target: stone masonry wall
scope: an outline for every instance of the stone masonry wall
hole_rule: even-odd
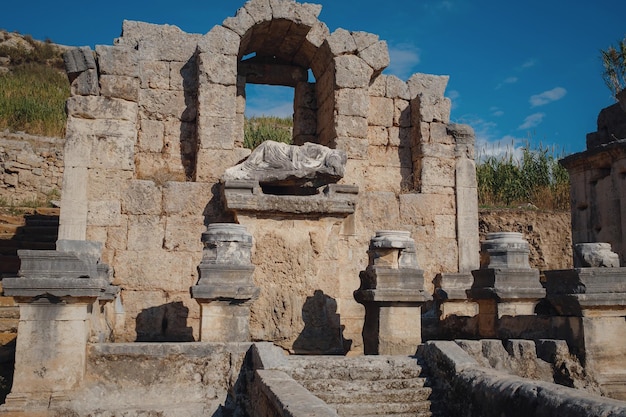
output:
[[[262,294],[252,305],[251,330],[253,340],[271,340],[292,351],[327,352],[340,347],[360,352],[364,310],[351,295],[359,286],[359,272],[366,267],[368,242],[378,229],[408,229],[415,240],[428,289],[436,273],[466,271],[478,267],[478,225],[472,130],[449,122],[450,101],[443,96],[448,77],[416,74],[407,82],[380,73],[389,63],[388,46],[375,35],[339,29],[332,33],[317,19],[322,7],[285,0],[252,0],[205,35],[186,34],[173,26],[124,21],[122,36],[111,46],[97,46],[94,53],[83,48],[68,67],[73,90],[68,106],[66,161],[59,239],[91,239],[104,243],[103,261],[115,268],[114,283],[121,286],[121,302],[115,303],[114,338],[119,341],[146,340],[199,340],[199,307],[188,291],[198,280],[197,268],[202,256],[201,234],[211,222],[237,222],[245,225],[253,236],[254,279]],[[315,84],[296,87],[294,130],[299,140],[311,140],[346,152],[348,160],[342,184],[359,186],[355,214],[319,213],[227,212],[222,197],[221,174],[251,153],[243,147],[246,74],[241,72],[241,59],[254,52],[258,58],[314,72]]]
[[[17,204],[25,201],[44,200],[52,194],[61,190],[63,171],[63,152],[64,140],[60,138],[45,137],[29,135],[21,133],[0,132],[0,198],[11,204]]]

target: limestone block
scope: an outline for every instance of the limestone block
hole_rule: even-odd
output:
[[[97,45],[95,49],[97,54],[99,70],[101,74],[126,76],[135,77],[139,76],[138,63],[138,55],[136,49],[126,46],[117,45],[115,46],[111,46]]]
[[[357,52],[357,46],[355,41],[350,32],[342,28],[338,28],[337,30],[330,35],[327,39],[331,52],[335,56],[347,54]]]
[[[420,113],[421,120],[427,122],[436,121],[446,123],[448,123],[450,118],[451,102],[448,98],[444,98],[436,101],[431,105],[426,105],[422,103],[420,106]]]
[[[90,47],[86,46],[82,47],[77,47],[66,50],[63,54],[63,58],[65,69],[68,74],[72,74],[81,73],[91,69],[94,70],[97,68],[93,53]]]
[[[165,226],[165,219],[157,215],[136,215],[128,217],[128,226],[127,249],[130,251],[147,251],[158,250],[162,248],[164,244]]]
[[[70,86],[71,95],[99,95],[100,90],[98,82],[98,74],[96,69],[88,69],[78,74],[73,80],[70,76],[71,81]]]
[[[360,31],[350,32],[356,44],[358,52],[360,52],[379,41],[379,36],[375,34]]]
[[[401,148],[406,148],[413,155],[412,158],[414,158],[415,153],[415,149],[410,149],[411,146],[414,140],[412,136],[413,134],[413,128],[392,127],[388,129],[389,133],[389,145],[394,146]]]
[[[318,48],[322,45],[325,40],[330,36],[330,31],[328,27],[322,22],[316,22],[308,33],[306,37],[306,41],[310,43],[313,47]]]
[[[447,124],[439,122],[434,122],[429,124],[430,128],[430,141],[428,142],[442,144],[451,145],[455,144],[454,137],[448,133],[448,128]]]
[[[368,140],[370,145],[377,146],[386,146],[389,142],[389,129],[383,126],[372,126],[371,124],[368,128]]]
[[[209,84],[201,87],[198,93],[198,111],[200,117],[221,117],[232,118],[236,113],[236,105],[237,89],[236,85],[230,85],[228,86],[216,84]]]
[[[170,62],[170,73],[169,71],[170,82],[169,89],[173,90],[194,92],[198,89],[197,64],[195,59],[184,62],[178,62],[174,61]]]
[[[116,200],[106,200],[102,201],[88,201],[87,225],[94,226],[119,226],[121,219],[121,215],[120,202]]]
[[[366,139],[367,137],[368,129],[367,118],[363,117],[351,116],[337,115],[335,119],[335,129],[337,137],[348,137]]]
[[[92,144],[95,138],[88,136],[78,135],[74,132],[70,133],[68,128],[68,133],[66,137],[66,149],[64,157],[64,162],[67,167],[79,167],[88,168],[91,163],[91,156]]]
[[[423,157],[421,161],[421,183],[422,187],[426,186],[455,187],[455,166],[454,159],[446,159],[430,157]]]
[[[245,342],[250,340],[249,322],[250,312],[249,306],[233,305],[226,301],[214,301],[209,303],[201,302],[201,312],[202,316],[201,321],[200,340],[203,342]]]
[[[388,229],[392,230],[397,228],[399,217],[399,207],[397,198],[393,192],[377,191],[360,193],[360,198],[357,207],[358,218],[368,219],[368,223],[371,227],[379,230]]]
[[[393,102],[394,106],[393,123],[394,126],[407,127],[411,127],[411,112],[410,105],[409,101],[400,99],[394,99]]]
[[[115,168],[123,170],[133,170],[134,166],[134,150],[135,140],[131,138],[124,138],[107,137],[94,140],[92,145],[90,167],[95,168]]]
[[[155,120],[164,120],[168,118],[177,118],[186,121],[192,121],[195,117],[195,112],[194,105],[187,102],[184,93],[180,91],[145,89],[141,89],[139,93],[139,102],[142,113],[149,118]]]
[[[467,272],[479,268],[479,259],[478,255],[480,246],[478,235],[475,233],[478,228],[478,214],[477,203],[478,199],[476,174],[474,161],[470,159],[462,158],[457,160],[456,169],[456,176],[457,190],[456,194],[457,212],[457,219],[459,250],[459,272]]]
[[[390,76],[384,75],[380,75],[374,78],[370,84],[368,92],[370,96],[377,97],[387,97],[387,78]]]
[[[175,26],[167,25],[154,25],[155,29],[153,33],[148,33],[140,37],[137,41],[137,51],[141,60],[150,61],[175,61],[184,62],[190,59],[194,55],[198,42],[202,39],[202,35],[185,33]]]
[[[210,182],[218,180],[222,177],[226,169],[235,165],[249,155],[251,151],[249,149],[241,148],[230,150],[204,149],[198,149],[198,154],[196,180],[200,182]]]
[[[133,139],[136,137],[137,131],[135,121],[107,119],[99,119],[68,117],[66,133],[66,138],[78,141],[82,141],[84,136],[92,139],[102,137]],[[66,143],[66,154],[73,150],[74,144],[70,145]]]
[[[399,212],[401,224],[418,224],[423,225],[430,224],[434,225],[436,215],[443,215],[453,216],[456,214],[455,207],[455,196],[447,195],[408,193],[399,195]]]
[[[141,89],[155,89],[168,90],[170,85],[170,71],[169,62],[155,60],[157,61],[139,61],[139,77],[141,81]]]
[[[421,158],[432,158],[453,159],[456,155],[455,150],[455,146],[451,144],[444,144],[434,143],[423,143],[419,145],[414,150],[414,155],[417,155]]]
[[[102,169],[94,168],[88,170],[88,180],[89,184],[87,196],[88,200],[97,200],[101,199],[110,200],[119,200],[128,186],[133,177],[133,171],[113,169]]]
[[[421,307],[412,307],[390,306],[380,308],[379,317],[379,327],[380,331],[377,354],[384,355],[413,355],[422,341],[421,334]]]
[[[403,189],[405,178],[410,177],[411,171],[402,169],[389,169],[388,167],[378,166],[369,166],[366,171],[365,176],[365,191],[391,191],[399,195]]]
[[[373,69],[359,57],[352,55],[343,55],[334,58],[335,68],[335,83],[338,88],[368,88],[373,74]]]
[[[116,265],[115,273],[116,279],[126,290],[138,290],[151,291],[157,289],[164,291],[188,292],[190,287],[195,284],[197,277],[196,267],[200,262],[199,256],[195,257],[185,252],[171,252],[163,249],[148,251],[116,251],[114,265]]]
[[[393,75],[385,76],[386,84],[386,97],[396,99],[400,99],[409,101],[411,98],[411,94],[407,83],[403,81],[397,77]]]
[[[368,140],[364,139],[347,137],[337,137],[334,142],[334,148],[346,152],[348,159],[357,159],[362,160],[367,159],[368,153]]]
[[[97,96],[75,96],[69,98],[66,103],[66,108],[68,117],[73,117],[87,119],[113,119],[129,121],[135,123],[137,120],[137,112],[138,108],[136,103],[130,102],[122,99]]]
[[[188,216],[184,218],[174,217],[170,217],[166,218],[164,239],[162,242],[164,249],[175,251],[201,252],[203,246],[200,237],[206,228],[204,224],[204,216],[201,214],[194,216]]]
[[[84,240],[85,237],[88,207],[87,206],[87,179],[88,169],[85,167],[75,167],[69,166],[65,168],[63,181],[65,185],[62,190],[61,201],[61,205],[64,207],[60,214],[59,239],[65,239]]]
[[[139,98],[139,79],[134,77],[105,75],[101,75],[100,80],[100,92],[102,96],[116,98],[120,98],[129,101],[137,102]]]
[[[225,85],[235,85],[237,82],[237,55],[231,55],[212,53],[202,53],[198,55],[198,61],[199,79],[201,84],[210,83]]]
[[[373,125],[389,127],[393,126],[394,114],[394,102],[392,99],[381,97],[370,97],[369,110],[367,117],[369,125]]]
[[[456,239],[457,235],[456,230],[456,215],[436,215],[434,221],[435,219],[435,231],[436,237],[441,238],[445,238]]]
[[[255,25],[256,21],[255,19],[248,11],[245,6],[237,10],[236,15],[225,19],[222,24],[225,27],[230,29],[235,32],[241,36],[245,35],[247,31]]]
[[[87,240],[95,242],[101,242],[103,243],[107,241],[107,227],[103,226],[89,226],[86,232],[86,236]]]
[[[145,119],[142,118],[140,122],[141,127],[138,133],[138,150],[152,152],[161,152],[163,147],[164,139],[164,122],[162,121]]]
[[[272,10],[270,6],[269,0],[253,0],[245,2],[244,6],[249,15],[253,18],[256,23],[260,23],[272,20]]]
[[[162,192],[160,188],[156,186],[154,182],[149,180],[132,180],[129,185],[121,200],[121,208],[123,213],[137,215],[160,215],[162,212]]]
[[[373,70],[374,74],[378,74],[384,70],[390,63],[390,58],[386,41],[379,41],[374,44],[361,51],[358,52],[358,56],[364,60]]]
[[[243,132],[243,127],[239,128],[240,127],[234,118],[214,116],[202,116],[199,118],[198,129],[199,147],[202,149],[233,149],[234,145],[234,139],[239,130]]]
[[[220,25],[216,25],[205,35],[198,41],[198,49],[200,53],[207,53],[231,55],[237,55],[239,51],[240,41],[240,36],[232,30]]]
[[[368,158],[372,166],[379,166],[411,169],[412,167],[411,152],[406,148],[399,148],[392,146],[368,146]]]
[[[350,116],[368,117],[368,109],[369,103],[367,90],[363,89],[342,89],[335,91],[335,103],[338,114]]]
[[[407,83],[412,98],[421,97],[423,104],[432,104],[439,99],[443,98],[449,78],[447,75],[435,75],[418,73],[411,76]]]

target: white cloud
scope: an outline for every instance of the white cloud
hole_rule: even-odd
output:
[[[529,101],[532,107],[542,106],[561,99],[567,94],[567,90],[561,87],[556,87],[556,88],[549,90],[543,92],[539,94],[531,96]]]
[[[414,69],[420,62],[420,50],[414,46],[409,44],[401,44],[389,47],[390,63],[385,72],[395,75],[404,80],[408,78],[413,73]]]
[[[460,97],[460,93],[456,90],[452,90],[448,92],[447,91],[446,96],[452,100],[455,100],[459,98]]]
[[[535,66],[536,64],[536,60],[534,59],[530,59],[526,61],[521,65],[521,69],[527,69]]]
[[[510,135],[506,135],[496,139],[486,140],[483,138],[476,137],[476,157],[478,161],[483,161],[490,157],[500,158],[505,157],[511,157],[515,160],[521,160],[523,153],[523,146],[524,140]]]
[[[532,128],[538,126],[546,115],[545,113],[535,113],[530,115],[525,118],[523,124],[521,124],[518,128],[518,129],[523,130]]]
[[[517,82],[519,78],[512,76],[510,77],[509,77],[504,80],[496,86],[496,89],[500,89],[501,88],[507,84],[513,84]]]

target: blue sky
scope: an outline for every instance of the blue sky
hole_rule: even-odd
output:
[[[626,36],[626,1],[622,0],[540,0],[506,2],[491,0],[429,0],[423,1],[319,0],[323,7],[320,17],[332,31],[338,28],[375,33],[388,43],[392,63],[385,72],[406,79],[415,72],[451,75],[446,94],[453,102],[452,121],[470,124],[475,129],[478,143],[492,147],[519,146],[529,139],[532,145],[556,146],[558,152],[571,153],[584,150],[586,134],[595,130],[598,111],[614,102],[602,79],[599,52]],[[123,19],[172,24],[190,33],[204,33],[234,14],[244,1],[171,1],[157,0],[149,2],[110,0],[102,2],[32,0],[26,3],[9,2],[1,7],[0,28],[31,35],[37,39],[49,38],[58,43],[77,46],[102,44],[109,45],[119,36]],[[249,95],[249,109],[258,112],[288,111],[284,93],[275,91],[272,95]]]

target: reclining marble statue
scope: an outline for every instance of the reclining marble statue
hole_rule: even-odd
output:
[[[282,186],[294,186],[315,188],[339,181],[344,175],[345,165],[347,160],[346,153],[340,150],[331,149],[322,145],[308,142],[300,146],[272,141],[265,141],[255,148],[248,158],[241,163],[226,170],[223,177],[225,181],[239,180],[244,181],[258,181],[261,185]]]

